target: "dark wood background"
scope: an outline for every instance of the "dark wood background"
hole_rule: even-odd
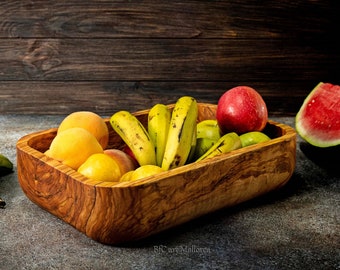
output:
[[[263,95],[271,115],[295,115],[303,100],[316,84],[321,81],[340,84],[339,25],[340,1],[321,0],[273,1],[112,1],[93,1],[69,0],[65,1],[0,1],[0,114],[64,114],[78,110],[91,110],[102,115],[111,115],[115,110],[126,109],[133,111],[148,108],[157,102],[172,103],[182,95],[192,95],[200,102],[216,103],[221,94],[226,90],[237,85],[250,85]]]

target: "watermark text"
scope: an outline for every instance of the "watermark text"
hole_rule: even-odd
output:
[[[185,245],[170,247],[169,247],[165,245],[158,245],[154,246],[154,252],[158,254],[168,253],[181,254],[197,253],[206,254],[211,253],[211,249],[207,247],[201,247],[194,245],[187,246]]]

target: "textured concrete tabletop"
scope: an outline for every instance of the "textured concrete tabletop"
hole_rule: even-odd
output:
[[[23,193],[18,183],[16,168],[16,153],[15,146],[18,139],[27,134],[57,126],[61,120],[62,116],[37,116],[5,115],[0,117],[0,152],[10,158],[15,166],[14,173],[0,178],[0,197],[7,202],[6,209],[0,209],[0,269],[262,269],[340,269],[340,228],[339,224],[340,192],[340,167],[335,169],[331,166],[333,162],[329,154],[310,153],[309,149],[298,137],[296,169],[291,179],[284,188],[229,209],[223,209],[151,237],[147,239],[121,246],[108,246],[95,242],[69,225],[33,204]],[[294,118],[271,118],[274,120],[294,126]]]

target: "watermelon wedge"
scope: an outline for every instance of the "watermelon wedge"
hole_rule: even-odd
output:
[[[296,130],[298,133],[304,140],[312,145],[319,147],[328,147],[335,146],[340,144],[340,86],[327,83],[320,82],[310,93],[306,98],[296,116]]]

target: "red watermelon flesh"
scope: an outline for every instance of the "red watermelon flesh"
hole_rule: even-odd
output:
[[[340,144],[340,86],[327,83],[320,82],[310,93],[303,102],[302,106],[296,116],[296,129],[298,133],[304,140],[313,145],[319,147],[326,147],[335,146]]]

